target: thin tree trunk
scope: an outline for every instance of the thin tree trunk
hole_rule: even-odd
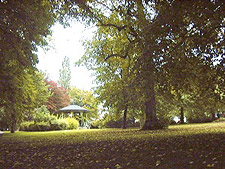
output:
[[[123,122],[123,127],[121,128],[126,129],[127,115],[127,105],[124,111]]]
[[[184,111],[183,107],[181,107],[180,112],[180,123],[183,124],[184,124]]]
[[[215,112],[211,109],[211,119],[213,122],[216,118]]]

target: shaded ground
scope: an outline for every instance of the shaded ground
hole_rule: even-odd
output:
[[[213,123],[209,124],[201,124],[189,125],[171,126],[168,130],[148,131],[140,131],[136,129],[129,129],[125,130],[119,129],[93,130],[53,131],[55,132],[19,132],[15,134],[6,133],[0,140],[0,169],[17,168],[23,169],[26,168],[45,168],[49,169],[54,168],[89,168],[93,169],[116,168],[138,168],[142,169],[166,168],[177,169],[182,168],[186,169],[191,168],[199,169],[210,168],[216,168],[221,169],[225,168],[225,123]]]

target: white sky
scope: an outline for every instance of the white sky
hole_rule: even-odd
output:
[[[38,69],[43,71],[47,73],[50,79],[58,83],[59,75],[59,71],[62,67],[62,62],[65,56],[70,57],[71,77],[71,86],[74,86],[84,90],[90,90],[95,85],[91,82],[95,79],[91,75],[92,73],[85,68],[87,67],[75,67],[74,64],[77,61],[83,56],[84,52],[84,48],[81,41],[88,38],[90,39],[92,37],[93,33],[92,33],[94,29],[88,29],[82,24],[77,22],[73,22],[70,27],[64,28],[61,24],[56,24],[52,29],[53,31],[51,41],[49,42],[50,50],[46,51],[39,47],[38,54],[39,62],[37,66]]]

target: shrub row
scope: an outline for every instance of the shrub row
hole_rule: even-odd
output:
[[[64,130],[77,129],[79,127],[79,123],[76,119],[70,118],[66,118],[64,119],[57,119],[53,121],[49,122],[39,122],[35,123],[34,121],[28,121],[21,123],[20,128],[21,131],[42,131],[59,130]]]
[[[212,122],[212,119],[208,117],[209,118],[205,117],[201,117],[203,118],[189,118],[187,119],[188,123],[205,123]]]

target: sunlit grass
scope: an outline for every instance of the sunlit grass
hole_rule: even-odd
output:
[[[222,140],[225,140],[225,123],[206,123],[204,124],[190,124],[170,126],[169,129],[152,131],[141,131],[138,129],[89,129],[56,131],[40,132],[18,132],[14,134],[6,132],[0,140],[1,146],[0,148],[1,154],[0,166],[6,166],[3,168],[12,168],[12,166],[20,168],[27,168],[27,166],[32,166],[47,168],[55,168],[54,165],[63,168],[67,166],[72,166],[77,165],[77,168],[106,168],[112,166],[111,168],[131,168],[135,166],[135,168],[145,168],[144,165],[170,168],[174,168],[184,167],[188,168],[197,166],[201,168],[212,166],[222,166],[222,148],[225,148]],[[199,155],[200,162],[197,163],[196,155]],[[15,166],[15,161],[19,162]],[[51,164],[47,163],[51,160]],[[40,164],[39,160],[43,161]]]
[[[83,142],[98,141],[111,141],[135,139],[146,139],[150,138],[153,139],[157,139],[170,138],[178,136],[186,136],[198,134],[208,134],[213,133],[211,134],[225,133],[225,123],[206,123],[204,124],[193,124],[175,125],[171,126],[167,129],[163,130],[147,131],[141,131],[138,129],[93,129],[69,130],[56,131],[36,132],[25,132],[21,131],[14,134],[8,132],[4,133],[4,138],[2,138],[2,141],[19,141],[28,143],[31,142],[35,142],[43,144],[48,144],[49,141],[54,141],[55,143],[62,142],[79,143]]]

